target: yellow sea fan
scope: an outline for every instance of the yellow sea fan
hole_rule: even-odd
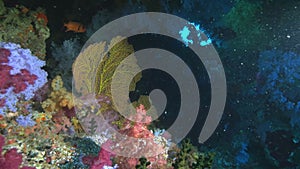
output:
[[[134,80],[133,81],[128,89],[118,88],[118,92],[125,92],[120,94],[128,94],[128,92],[134,90],[136,82],[140,80],[141,74],[137,75],[134,79],[130,79],[136,74],[131,74],[135,72],[141,72],[136,60],[133,57],[129,58],[127,57],[134,52],[133,46],[128,43],[126,39],[121,41],[121,37],[115,37],[111,42],[109,46],[109,50],[108,54],[104,56],[98,68],[97,72],[96,83],[97,81],[96,90],[99,94],[103,94],[111,96],[111,83],[114,76],[117,80],[121,80],[117,83],[125,83],[129,81]],[[120,66],[122,62],[122,72],[116,72],[117,67]],[[126,57],[126,62],[123,62]],[[118,77],[115,76],[118,75]]]
[[[128,43],[127,40],[121,37],[117,37],[112,39],[110,44],[108,45],[104,42],[93,44],[87,47],[84,51],[80,53],[73,65],[73,73],[75,88],[77,92],[83,95],[90,94],[103,94],[111,97],[111,82],[116,70],[116,69],[125,58],[134,52],[133,46]],[[131,59],[130,61],[123,65],[128,71],[122,72],[122,79],[126,79],[131,72],[131,70],[140,70],[137,64],[135,59]],[[119,91],[126,91],[128,96],[128,92],[134,90],[136,82],[141,79],[141,73],[133,79],[129,89],[121,90]],[[104,53],[107,47],[109,50],[107,54]],[[126,81],[123,80],[119,83],[126,82]]]
[[[95,88],[93,86],[98,65],[105,50],[106,44],[105,42],[102,42],[94,44],[88,46],[83,52],[81,52],[75,61],[73,65],[73,75],[75,88],[77,92],[83,94],[81,95],[85,95],[93,92]]]

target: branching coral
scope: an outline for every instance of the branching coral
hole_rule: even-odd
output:
[[[84,102],[76,104],[76,114],[85,132],[88,136],[87,137],[91,139],[97,144],[100,146],[110,138],[112,137],[112,133],[117,129],[117,125],[113,124],[114,121],[119,119],[120,117],[118,113],[111,108],[111,102],[108,96],[100,95],[99,95],[95,98],[94,96],[90,95],[86,96],[82,96],[85,98],[83,98]],[[99,107],[95,107],[94,105],[90,105],[89,102],[92,99],[96,99],[96,100],[99,105]],[[100,115],[97,113],[101,113]]]
[[[32,118],[32,114],[30,114],[26,116],[20,115],[16,120],[20,126],[27,127],[27,126],[31,126],[31,127],[35,125],[35,123],[32,119],[31,116]]]
[[[51,46],[52,50],[52,57],[48,59],[54,59],[55,63],[49,65],[52,69],[51,74],[49,74],[53,77],[57,75],[58,74],[61,76],[64,83],[64,86],[69,90],[71,90],[72,86],[72,76],[73,78],[72,71],[72,64],[78,55],[80,51],[81,47],[79,40],[80,39],[75,38],[63,41],[62,45],[59,45],[53,42],[52,42]]]
[[[96,82],[96,90],[99,94],[103,94],[104,93],[109,96],[112,94],[110,94],[111,82],[114,74],[116,70],[116,69],[119,65],[124,59],[125,58],[134,52],[133,46],[130,45],[127,41],[128,40],[123,40],[120,42],[116,44],[116,41],[121,37],[117,37],[111,41],[108,47],[109,48],[109,52],[103,57],[99,66],[97,70],[97,75],[95,80]],[[128,67],[129,70],[139,70],[139,68],[135,60],[132,59],[129,63],[129,65],[122,65]],[[140,76],[135,76],[135,79],[133,79],[133,85],[131,85],[129,91],[131,91],[135,89],[135,85],[138,80],[142,77]],[[123,75],[127,77],[130,72],[124,72]]]
[[[2,128],[1,132],[4,133],[9,143],[8,148],[14,147],[23,154],[25,164],[33,165],[39,168],[58,168],[59,165],[66,163],[72,160],[72,156],[74,152],[72,147],[66,143],[63,142],[63,135],[58,135],[58,133],[70,133],[70,129],[72,129],[72,125],[71,120],[65,114],[65,112],[71,111],[73,104],[72,95],[66,91],[67,90],[61,86],[63,85],[61,79],[58,78],[52,82],[52,87],[53,91],[50,95],[49,99],[53,105],[48,107],[44,105],[41,105],[45,108],[45,112],[38,112],[33,105],[40,106],[38,102],[26,101],[21,97],[24,100],[19,100],[16,105],[18,111],[14,113],[8,112],[5,116],[1,116],[1,120]],[[30,68],[29,70],[33,69],[32,63],[22,63],[22,57],[18,65],[26,64]],[[26,52],[15,50],[13,54],[19,53],[20,56],[26,55]],[[35,68],[36,68],[40,65],[36,63]],[[30,91],[25,94],[29,94],[34,91]],[[47,103],[47,100],[42,103],[43,104]],[[2,57],[4,61],[7,58]],[[31,61],[27,58],[27,62]],[[43,75],[41,72],[40,76]]]
[[[101,168],[104,166],[112,166],[112,162],[111,160],[121,168],[135,168],[135,166],[139,164],[139,156],[147,156],[147,159],[152,163],[148,166],[151,168],[167,168],[167,153],[169,144],[167,144],[167,140],[160,136],[155,136],[151,131],[147,129],[147,125],[149,125],[151,121],[151,117],[146,115],[146,109],[142,105],[137,108],[137,113],[132,114],[130,119],[124,120],[124,124],[121,129],[116,128],[116,126],[112,127],[112,122],[114,118],[106,118],[106,120],[102,119],[102,121],[96,118],[95,123],[97,122],[105,126],[103,127],[97,127],[95,134],[105,134],[101,137],[106,137],[105,142],[101,141],[100,142],[102,148],[98,155],[98,157],[94,158],[90,157],[86,157],[84,161],[90,161],[86,164],[88,164],[93,168]],[[107,114],[103,113],[104,117],[112,116],[112,114],[109,110]],[[116,130],[120,133],[116,135]]]

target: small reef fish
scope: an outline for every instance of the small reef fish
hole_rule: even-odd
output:
[[[72,31],[78,33],[82,33],[86,31],[86,29],[83,24],[82,24],[78,22],[69,21],[68,23],[64,23],[64,27],[65,27],[67,28],[65,32]]]

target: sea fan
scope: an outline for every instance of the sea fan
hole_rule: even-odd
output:
[[[116,73],[116,69],[125,58],[135,51],[125,38],[118,43],[114,43],[119,41],[122,37],[115,37],[108,46],[107,42],[102,42],[90,45],[80,54],[73,65],[74,83],[76,91],[83,95],[94,93],[92,94],[103,94],[111,97],[111,83],[113,78]],[[124,90],[129,92],[134,90],[136,82],[140,80],[141,76],[141,73],[135,76],[131,73],[135,72],[139,72],[140,69],[135,59],[132,57],[129,59],[127,59],[126,63],[122,65],[122,72],[118,72],[118,74],[122,79],[119,86],[123,86],[120,84],[128,82],[127,80],[131,81],[130,89]],[[132,80],[127,78],[134,76]],[[110,50],[106,53],[106,48]]]
[[[100,94],[105,94],[109,96],[111,95],[111,91],[110,90],[112,79],[116,73],[116,69],[125,58],[134,52],[133,46],[129,44],[128,43],[126,39],[122,40],[118,43],[115,42],[118,42],[121,38],[122,37],[117,37],[113,39],[112,40],[109,46],[109,52],[103,57],[99,66],[97,70],[96,83],[96,91]],[[123,65],[122,63],[123,69],[124,70],[128,70],[130,71],[118,72],[122,79],[120,82],[121,83],[132,79],[127,79],[127,77],[132,77],[128,75],[133,71],[139,72],[140,68],[138,66],[136,62],[137,62],[132,56],[129,61],[128,59]],[[141,76],[141,75],[134,77],[132,85],[130,87],[129,91],[131,91],[135,89],[135,83],[140,80]],[[124,91],[128,92],[128,90],[129,89],[125,90],[120,89],[119,91]]]
[[[110,88],[112,79],[116,69],[121,62],[134,51],[132,46],[128,44],[127,40],[123,40],[117,44],[113,43],[117,41],[122,37],[115,37],[108,46],[106,42],[102,42],[90,45],[80,54],[73,65],[74,82],[76,91],[83,95],[92,93],[97,94],[103,94],[111,96]],[[131,59],[129,64],[123,65],[133,70],[140,70],[135,60]],[[135,76],[132,84],[129,90],[135,90],[135,84],[142,76]],[[123,78],[127,77],[129,72],[128,71],[123,73]],[[106,48],[110,49],[106,54]]]

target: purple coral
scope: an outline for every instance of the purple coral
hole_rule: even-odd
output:
[[[20,115],[19,118],[18,116],[16,120],[19,125],[25,127],[31,126],[31,127],[35,125],[35,121],[33,121],[31,117],[32,117],[32,114],[30,114],[26,116]]]
[[[17,111],[16,104],[21,98],[26,100],[30,100],[34,96],[34,92],[43,86],[47,81],[47,72],[41,69],[45,64],[45,62],[32,55],[30,49],[23,49],[17,44],[0,42],[0,73],[1,77],[0,82],[0,114],[4,115],[6,111]]]

